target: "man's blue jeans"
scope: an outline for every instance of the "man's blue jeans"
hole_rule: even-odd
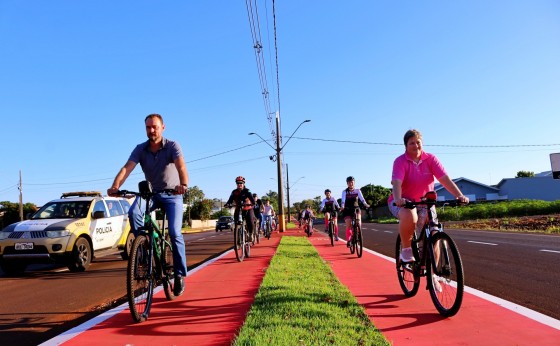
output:
[[[149,210],[152,211],[158,208],[164,209],[169,225],[169,232],[170,238],[173,248],[173,257],[175,274],[186,276],[187,272],[186,259],[185,244],[183,236],[181,232],[182,227],[183,209],[183,200],[181,195],[177,195],[157,194],[153,199]],[[137,236],[137,230],[144,226],[144,210],[141,206],[141,197],[136,197],[128,213],[132,232]]]

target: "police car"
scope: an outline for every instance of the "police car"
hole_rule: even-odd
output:
[[[53,200],[43,206],[28,220],[11,224],[0,231],[0,266],[5,273],[13,275],[23,273],[29,264],[38,263],[64,263],[72,272],[85,271],[98,251],[106,249],[120,249],[122,258],[126,260],[133,238],[128,220],[128,211],[130,204],[127,199],[102,196],[101,192],[88,191],[63,193],[60,199]]]

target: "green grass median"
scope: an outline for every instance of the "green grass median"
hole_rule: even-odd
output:
[[[283,237],[277,251],[270,264],[251,309],[234,345],[390,345],[381,333],[373,326],[364,310],[345,286],[340,283],[330,268],[322,259],[306,237]]]

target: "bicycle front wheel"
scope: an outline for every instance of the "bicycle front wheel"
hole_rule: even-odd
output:
[[[361,229],[360,225],[357,225],[354,231],[355,232],[356,246],[356,253],[359,259],[360,257],[361,259],[363,252],[363,238]]]
[[[433,260],[428,267],[427,279],[429,292],[432,300],[436,308],[441,315],[447,317],[455,315],[459,310],[462,303],[464,287],[463,266],[457,246],[448,234],[442,232],[438,232],[430,239],[433,246]]]
[[[328,231],[331,244],[331,246],[334,246],[334,232],[335,232],[333,223],[331,222],[329,222]]]
[[[245,233],[244,229],[241,225],[237,225],[235,228],[234,235],[234,248],[237,260],[239,262],[243,261],[244,257],[245,257],[244,250],[244,244],[245,240],[244,237]]]
[[[167,233],[166,239],[163,243],[162,260],[162,276],[163,286],[165,294],[167,300],[174,300],[176,297],[173,292],[174,292],[174,268],[173,253],[169,235]]]
[[[245,229],[245,233],[244,250],[245,255],[248,259],[250,257],[251,243],[252,242],[248,239],[250,238],[249,235]]]
[[[144,235],[139,235],[133,242],[127,268],[127,295],[130,311],[135,322],[144,322],[148,317],[150,307],[153,293],[153,284],[154,278],[150,274],[150,266],[153,262],[150,256],[151,252],[149,239]]]
[[[396,269],[398,280],[402,290],[406,297],[411,297],[415,295],[418,291],[420,283],[420,278],[415,274],[414,269],[415,263],[405,263],[400,260],[400,254],[402,249],[402,245],[400,236],[401,235],[397,236],[395,257]]]

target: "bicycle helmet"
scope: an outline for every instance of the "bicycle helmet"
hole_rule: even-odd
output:
[[[324,191],[325,195],[328,191],[330,194],[331,190],[329,189],[327,189]]]
[[[354,177],[352,176],[348,176],[346,179],[346,181],[347,183],[351,181],[355,181]]]
[[[243,183],[244,185],[245,181],[245,178],[242,176],[238,176],[235,180],[236,183]]]

